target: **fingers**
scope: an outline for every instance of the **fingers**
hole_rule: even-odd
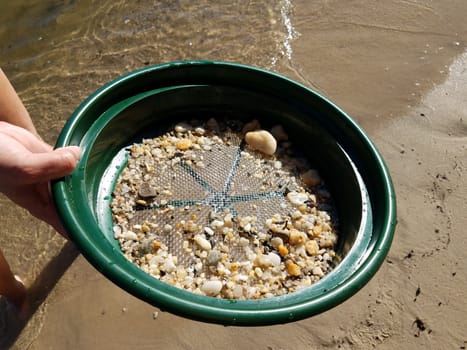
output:
[[[80,156],[80,149],[76,146],[69,146],[53,150],[52,152],[38,153],[30,153],[22,159],[22,168],[23,183],[34,183],[45,182],[65,176],[72,172],[76,166]]]
[[[31,152],[35,153],[48,152],[52,151],[53,147],[41,140],[38,136],[33,134],[25,129],[11,124],[0,121],[0,129],[1,133],[7,135],[15,140],[22,145]]]

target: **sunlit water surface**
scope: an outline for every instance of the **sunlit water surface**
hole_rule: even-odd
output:
[[[129,71],[149,65],[176,60],[197,59],[207,59],[240,62],[278,71],[290,62],[292,54],[291,41],[300,34],[295,31],[290,17],[293,10],[290,0],[264,1],[224,0],[209,1],[171,0],[150,1],[100,0],[49,0],[45,1],[29,0],[16,0],[3,2],[0,14],[0,65],[9,76],[28,109],[40,133],[47,142],[53,144],[68,117],[84,98],[106,82]],[[64,240],[53,232],[47,225],[34,219],[26,212],[14,206],[4,197],[0,196],[1,227],[0,244],[14,271],[31,283],[45,270],[51,259],[61,251]],[[46,307],[42,305],[34,317],[35,327],[28,327],[28,331],[39,332]],[[10,322],[0,320],[0,338],[9,334]]]

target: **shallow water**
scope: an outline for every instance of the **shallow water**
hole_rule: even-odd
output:
[[[391,0],[379,5],[361,0],[342,2],[334,0],[221,1],[157,0],[136,1],[50,0],[4,1],[0,15],[0,64],[16,87],[44,139],[53,144],[67,118],[84,98],[104,83],[122,74],[146,65],[185,59],[216,59],[250,64],[280,72],[313,87],[349,112],[372,136],[384,134],[384,127],[419,103],[427,93],[446,78],[451,64],[457,55],[464,51],[467,26],[464,17],[467,5],[463,0],[446,2]],[[263,347],[304,348],[319,344],[352,348],[346,339],[358,320],[361,336],[350,338],[354,343],[360,340],[370,348],[376,340],[364,334],[374,334],[372,329],[361,328],[366,324],[364,310],[377,307],[362,303],[368,294],[361,294],[353,299],[358,304],[354,310],[346,303],[348,312],[328,313],[313,323],[300,323],[301,327],[284,329],[296,335],[294,339],[274,338],[270,328],[249,331],[203,326],[164,314],[157,321],[157,330],[147,324],[153,309],[129,296],[106,280],[54,232],[0,196],[0,245],[15,271],[23,276],[28,284],[33,284],[33,316],[25,328],[10,319],[0,318],[0,348],[23,331],[16,345],[17,349],[147,347],[177,345],[191,347],[186,334],[196,344],[228,349],[235,340],[239,348]],[[397,150],[409,141],[395,131],[390,141],[378,136],[375,143],[390,144]],[[141,336],[139,343],[131,342],[127,325],[136,322]],[[380,323],[395,334],[404,333],[385,323],[388,311],[380,306]],[[334,317],[341,320],[340,329],[330,333],[311,331],[317,329],[326,330]],[[392,165],[397,168],[397,152],[392,152]],[[201,328],[205,338],[195,340]],[[371,291],[376,295],[382,280]],[[405,247],[398,247],[395,253],[405,252]],[[336,344],[335,334],[343,337]],[[386,288],[399,289],[396,284]]]
[[[51,0],[45,1],[21,0],[4,4],[0,16],[0,64],[15,86],[28,109],[39,131],[47,142],[53,144],[67,118],[84,98],[104,83],[126,72],[148,65],[177,60],[204,59],[235,61],[275,70],[289,63],[292,53],[290,42],[297,34],[291,25],[290,16],[292,8],[288,0],[270,2],[258,1],[191,1],[187,0],[171,1],[135,1]],[[28,283],[36,282],[43,272],[51,270],[47,266],[62,249],[63,240],[44,224],[38,222],[22,210],[11,206],[7,199],[0,197],[0,207],[2,226],[12,228],[0,235],[0,243],[15,272],[21,274]],[[41,317],[35,316],[36,330],[41,328]],[[56,280],[46,274],[40,278],[51,280],[52,287]],[[62,258],[62,264],[69,264],[74,260]]]
[[[147,65],[176,60],[195,59],[212,59],[241,62],[271,69],[279,69],[291,56],[290,42],[295,35],[289,17],[291,6],[288,0],[271,2],[255,1],[146,1],[52,1],[40,2],[23,0],[4,8],[5,25],[0,35],[2,46],[2,65],[20,91],[39,129],[46,130],[45,139],[52,141],[66,118],[82,99],[102,84],[128,71]],[[47,105],[46,109],[39,107]]]

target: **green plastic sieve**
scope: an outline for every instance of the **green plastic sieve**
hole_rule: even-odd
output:
[[[59,214],[71,239],[91,264],[114,283],[139,298],[163,310],[196,320],[231,325],[255,326],[291,322],[315,315],[338,305],[353,295],[369,281],[381,265],[390,247],[396,223],[396,207],[395,196],[390,176],[382,158],[369,138],[353,120],[334,104],[307,87],[275,73],[240,64],[208,61],[180,61],[148,67],[127,74],[107,84],[88,97],[74,112],[60,134],[56,147],[78,145],[82,150],[82,156],[75,171],[70,175],[56,181],[52,185],[53,194]],[[229,300],[194,294],[159,281],[141,270],[126,259],[121,252],[112,232],[112,220],[109,206],[115,180],[126,160],[121,151],[130,145],[163,130],[163,126],[178,120],[201,115],[244,119],[254,117],[268,123],[281,123],[317,165],[332,194],[339,214],[339,242],[337,251],[343,258],[339,265],[321,280],[302,290],[281,296],[257,300]]]

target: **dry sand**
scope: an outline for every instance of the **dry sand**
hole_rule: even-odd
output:
[[[465,1],[452,1],[435,4],[431,1],[401,1],[370,2],[358,0],[345,2],[296,0],[294,4],[293,24],[300,36],[292,42],[293,56],[282,72],[313,87],[338,104],[359,122],[378,147],[387,163],[393,178],[398,200],[398,223],[392,247],[384,264],[367,286],[343,304],[323,314],[292,324],[254,328],[225,327],[196,322],[161,312],[124,292],[103,277],[68,245],[44,269],[56,274],[44,276],[35,295],[42,302],[19,336],[13,348],[34,350],[51,349],[359,349],[465,349],[467,345],[467,266],[467,240],[465,232],[467,225],[467,54],[462,53],[466,49],[467,27],[464,17],[467,7]]]

